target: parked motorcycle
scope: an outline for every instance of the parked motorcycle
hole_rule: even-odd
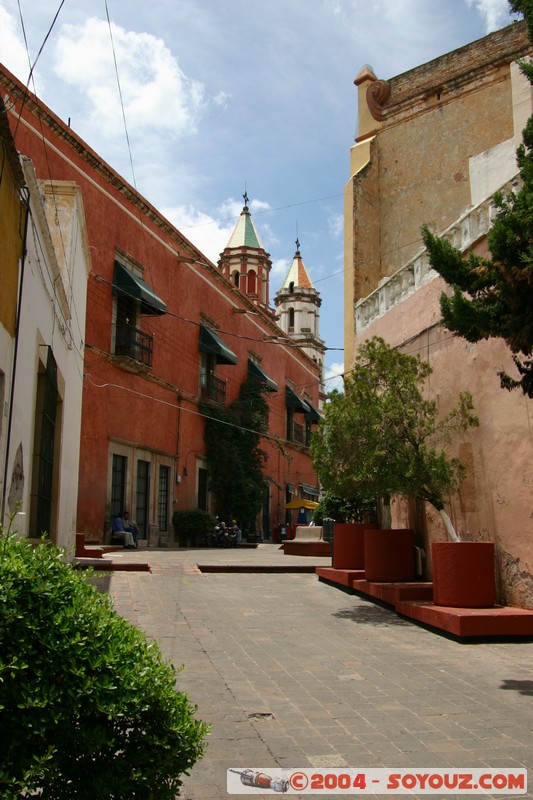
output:
[[[207,545],[213,547],[237,547],[237,533],[234,526],[228,527],[223,523],[216,525],[212,531],[207,535]]]

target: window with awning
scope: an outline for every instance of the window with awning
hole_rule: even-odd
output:
[[[291,387],[287,385],[286,388],[286,407],[296,412],[300,412],[305,414],[309,414],[311,410],[307,402],[302,399]]]
[[[269,390],[267,391],[278,392],[278,386],[273,379],[268,376],[257,363],[250,359],[248,361],[248,375],[255,378],[264,385]]]
[[[306,414],[306,420],[312,424],[318,424],[322,418],[321,415],[315,407],[311,403],[309,400],[305,400],[306,404],[308,405],[310,410]]]
[[[119,262],[115,261],[112,288],[113,296],[118,297],[132,298],[140,303],[140,308],[141,314],[150,315],[162,315],[166,313],[167,309],[166,305],[147,284],[144,280]]]
[[[233,352],[218,335],[212,329],[200,324],[199,351],[202,353],[213,356],[218,364],[237,365],[237,357]]]

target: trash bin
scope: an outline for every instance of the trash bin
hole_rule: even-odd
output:
[[[280,539],[280,543],[283,543],[287,538],[287,526],[285,525],[281,525],[280,528],[280,535],[279,533]]]

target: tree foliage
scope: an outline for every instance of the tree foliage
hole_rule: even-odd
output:
[[[382,338],[374,337],[359,348],[353,370],[346,379],[344,394],[333,390],[324,409],[324,415],[312,439],[311,450],[315,469],[325,490],[344,497],[386,498],[396,494],[403,494],[426,500],[442,511],[447,495],[456,489],[466,473],[460,459],[448,457],[443,446],[454,433],[478,424],[470,392],[460,393],[457,406],[439,420],[436,400],[427,400],[423,394],[424,385],[432,370],[430,365],[419,358],[404,354],[391,347]]]
[[[347,497],[342,497],[329,492],[325,492],[318,506],[313,512],[313,520],[318,525],[322,525],[324,519],[328,518],[343,523],[347,522],[351,523],[372,522],[376,522],[376,502],[374,498],[365,498],[359,495]]]
[[[174,800],[185,775],[202,754],[208,726],[193,717],[196,710],[175,686],[178,671],[164,659],[156,644],[114,611],[110,600],[89,584],[84,575],[65,562],[64,554],[48,543],[33,547],[25,540],[8,533],[0,538],[0,729],[4,733],[0,761],[0,796],[5,800],[34,796],[47,800],[123,800],[128,797],[143,800]]]
[[[511,351],[520,376],[516,379],[503,372],[498,373],[503,387],[509,389],[520,387],[524,394],[533,398],[533,117],[530,117],[523,132],[521,145],[516,152],[521,184],[520,190],[504,195],[500,192],[495,195],[494,202],[497,212],[494,224],[487,237],[491,258],[485,258],[469,253],[465,256],[445,239],[433,235],[427,226],[422,227],[422,237],[428,252],[431,265],[453,289],[451,296],[443,293],[441,297],[442,321],[446,328],[469,341],[475,342],[492,337],[503,339]],[[510,4],[513,11],[522,13],[525,17],[530,41],[533,41],[533,0],[513,0]],[[521,68],[529,81],[533,83],[533,64],[523,61]]]
[[[204,404],[202,410],[206,417],[205,436],[210,488],[214,495],[219,513],[230,515],[237,519],[243,531],[254,533],[256,518],[262,507],[265,487],[263,469],[266,453],[261,447],[261,437],[268,432],[268,404],[264,396],[266,390],[258,380],[251,378],[242,384],[238,399],[227,408]]]

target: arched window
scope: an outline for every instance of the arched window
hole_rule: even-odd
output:
[[[234,285],[238,288],[239,286],[239,271],[235,270],[232,274],[231,278]]]
[[[289,292],[292,293],[294,292],[294,283],[292,280],[289,284]]]
[[[253,270],[248,271],[247,289],[247,293],[253,295],[257,294],[257,273]]]
[[[294,309],[293,307],[289,308],[289,317],[288,328],[289,332],[295,331],[294,330],[294,320],[295,316]]]

